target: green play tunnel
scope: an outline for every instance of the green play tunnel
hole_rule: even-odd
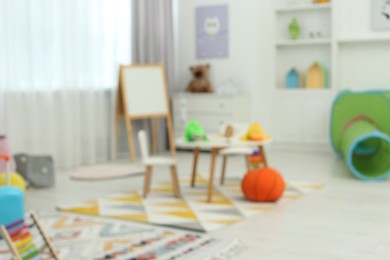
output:
[[[340,94],[336,99],[333,105],[332,111],[331,130],[331,139],[334,150],[343,157],[349,170],[359,179],[368,181],[383,180],[389,177],[390,173],[390,92],[367,92],[353,93],[348,91]]]

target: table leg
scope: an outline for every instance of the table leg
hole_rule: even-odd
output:
[[[221,177],[220,184],[223,185],[225,180],[225,174],[227,161],[228,157],[227,155],[223,155],[223,161],[222,168]]]
[[[250,171],[250,165],[248,155],[244,155],[245,164],[246,164],[247,171]]]
[[[211,165],[209,178],[208,193],[207,202],[211,203],[212,201],[213,190],[213,186],[215,170],[216,158],[219,151],[219,149],[215,148],[213,148],[211,152]]]
[[[268,167],[268,164],[265,151],[264,147],[263,147],[261,144],[258,148],[260,154],[262,158],[264,163],[264,167]]]
[[[155,118],[153,119],[152,120],[152,129],[153,133],[152,146],[152,153],[155,154],[157,153],[158,139],[158,130],[159,118]]]
[[[194,187],[195,185],[197,172],[198,156],[199,158],[200,149],[197,147],[194,148],[193,166],[193,167],[191,183],[191,187]]]

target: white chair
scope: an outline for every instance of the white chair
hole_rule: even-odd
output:
[[[250,166],[248,160],[248,156],[252,154],[254,150],[253,148],[249,147],[233,147],[231,148],[226,148],[221,150],[220,153],[223,157],[223,162],[222,167],[221,178],[220,182],[222,186],[223,185],[225,180],[225,175],[227,160],[229,155],[243,155],[246,165],[246,167],[248,171],[250,170]]]
[[[145,199],[150,191],[151,182],[153,167],[156,166],[169,166],[171,171],[172,183],[174,194],[176,197],[180,197],[180,188],[178,179],[176,167],[177,163],[174,157],[150,156],[149,153],[149,148],[148,139],[146,134],[144,130],[140,130],[138,133],[138,137],[141,153],[143,163],[146,167],[145,179],[144,182],[143,196]]]
[[[223,157],[223,160],[222,169],[220,182],[222,186],[223,185],[225,180],[225,176],[227,160],[229,155],[243,155],[247,170],[249,171],[250,170],[250,166],[248,160],[248,155],[251,155],[255,149],[252,147],[246,146],[242,146],[244,147],[236,147],[226,148],[221,150],[220,153]],[[228,125],[233,126],[234,136],[233,138],[239,138],[246,133],[247,129],[248,129],[249,125],[244,123],[234,122],[236,123],[231,123],[223,125],[221,128],[221,134],[225,133]]]

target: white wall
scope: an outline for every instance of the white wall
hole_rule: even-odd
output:
[[[274,48],[275,38],[278,28],[275,24],[275,15],[274,10],[275,0],[177,0],[178,8],[178,30],[177,73],[175,91],[183,91],[190,79],[189,66],[206,62],[212,64],[211,80],[215,85],[226,79],[233,78],[239,85],[241,91],[250,94],[252,98],[252,120],[261,122],[266,129],[272,130],[272,94],[275,87],[275,55]],[[338,43],[337,54],[335,63],[336,67],[335,89],[340,90],[346,88],[359,90],[364,89],[390,88],[390,74],[388,69],[390,65],[390,40],[389,41],[362,43]],[[200,60],[196,58],[195,33],[195,10],[196,6],[213,5],[218,4],[229,4],[229,35],[230,53],[228,58],[220,59]],[[336,17],[333,30],[337,39],[360,37],[386,37],[390,39],[390,30],[386,31],[375,31],[371,29],[371,0],[332,0]]]
[[[342,38],[365,36],[386,36],[390,38],[390,30],[373,30],[371,26],[371,4],[374,0],[334,0],[336,7],[338,10],[338,16],[341,22],[339,28],[339,36]]]
[[[180,0],[178,11],[179,18],[178,39],[178,55],[177,59],[178,63],[176,89],[178,91],[183,91],[191,78],[188,68],[192,65],[204,63],[210,63],[212,67],[210,78],[213,84],[216,85],[228,79],[232,79],[238,84],[241,92],[250,94],[252,98],[252,120],[259,121],[266,127],[269,125],[269,111],[270,104],[269,93],[272,88],[273,76],[273,68],[274,64],[272,55],[274,34],[273,17],[273,0],[226,0],[222,1],[210,0]],[[199,6],[210,5],[216,5],[220,4],[229,4],[229,58],[221,59],[200,60],[196,58],[195,33],[195,8]]]
[[[381,89],[385,88],[390,89],[390,75],[389,71],[390,65],[390,40],[384,41],[372,41],[348,42],[340,44],[340,48],[338,58],[338,84],[341,88],[345,88],[357,90],[376,89]],[[373,30],[371,26],[371,0],[337,0],[336,4],[338,20],[341,22],[338,28],[337,35],[339,39],[366,39],[385,38],[390,39],[390,30]]]

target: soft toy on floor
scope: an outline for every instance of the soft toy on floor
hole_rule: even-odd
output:
[[[26,182],[23,177],[19,174],[15,172],[11,172],[13,173],[10,173],[10,186],[18,188],[22,191],[25,192],[26,188]],[[0,173],[0,188],[3,188],[1,187],[6,186],[6,173]]]
[[[259,167],[264,163],[263,158],[259,153],[257,150],[250,155],[248,157],[248,161],[250,165],[251,169],[261,168]]]
[[[204,65],[199,65],[190,67],[190,70],[193,76],[193,78],[189,84],[186,89],[187,92],[198,93],[212,92],[212,86],[208,79],[208,76],[210,67],[209,63]]]
[[[259,123],[253,123],[249,128],[246,134],[246,135],[241,138],[242,140],[253,141],[264,141],[270,139],[269,135],[266,134],[263,129]]]
[[[187,125],[185,132],[185,140],[189,142],[197,141],[202,140],[207,140],[207,137],[204,129],[197,120],[191,120]]]
[[[284,180],[282,176],[276,170],[269,168],[262,168],[249,171],[244,177],[241,184],[242,188],[245,198],[251,201],[260,202],[274,202],[280,199],[285,189],[286,185]]]

